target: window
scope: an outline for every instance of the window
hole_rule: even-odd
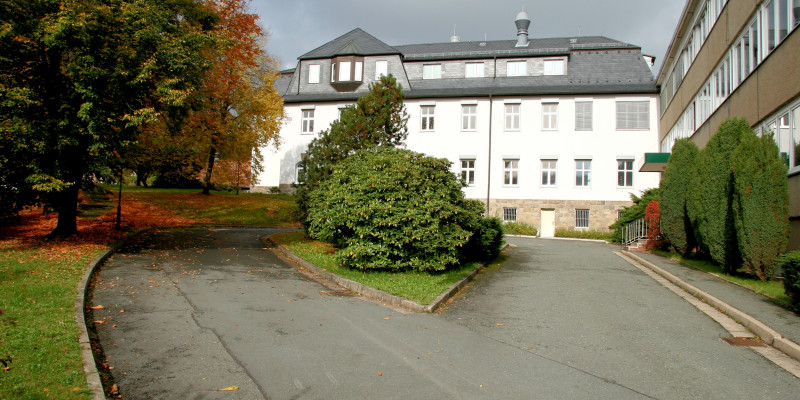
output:
[[[618,187],[633,187],[633,160],[617,160],[618,164]]]
[[[379,80],[381,76],[387,76],[388,74],[388,61],[376,61],[375,66],[376,71],[375,76],[375,80]]]
[[[320,82],[320,65],[318,64],[311,64],[310,66],[309,64],[308,77],[308,83],[312,83],[315,84]]]
[[[507,64],[507,76],[523,76],[527,75],[526,69],[526,65],[527,65],[526,61],[508,61]]]
[[[556,168],[557,160],[541,160],[542,181],[541,182],[542,186],[556,186]]]
[[[519,130],[520,124],[520,104],[505,104],[505,131],[512,131]]]
[[[301,162],[296,164],[296,166],[295,183],[300,184],[304,183],[305,178],[304,174],[304,170],[303,163]]]
[[[800,108],[797,108],[792,111],[792,130],[793,142],[790,151],[794,153],[791,161],[790,166],[795,167],[800,166]]]
[[[341,82],[346,81],[350,81],[351,79],[351,63],[346,61],[338,62],[339,66],[339,70],[338,81]]]
[[[510,208],[504,207],[503,210],[503,221],[506,222],[516,222],[517,218],[517,208]]]
[[[440,64],[429,64],[423,66],[423,79],[440,79],[442,73]]]
[[[434,131],[434,106],[421,106],[421,131]]]
[[[576,209],[575,220],[575,228],[589,228],[589,209]]]
[[[472,131],[476,130],[477,109],[477,105],[462,105],[462,131]]]
[[[461,159],[461,178],[463,182],[469,186],[475,186],[475,159]]]
[[[544,60],[544,75],[564,75],[564,60],[560,59],[558,60]]]
[[[591,131],[593,128],[593,101],[579,101],[575,103],[576,114],[575,112],[575,129],[579,131]]]
[[[589,187],[591,182],[591,160],[576,160],[576,186],[583,187]]]
[[[302,128],[301,133],[305,134],[309,134],[314,132],[314,110],[302,110]]]
[[[558,107],[558,103],[543,103],[542,106],[542,130],[556,130],[557,128]]]
[[[617,130],[644,130],[649,129],[649,101],[616,101],[616,118]]]
[[[357,81],[362,81],[363,67],[363,62],[355,62],[354,80]]]
[[[504,185],[513,186],[518,186],[518,160],[504,160]]]
[[[331,82],[336,82],[336,78],[335,80],[336,74],[336,63],[332,63],[331,66],[331,73],[330,78],[331,76]]]
[[[480,77],[484,77],[484,62],[467,62],[465,68],[465,77],[469,78]]]

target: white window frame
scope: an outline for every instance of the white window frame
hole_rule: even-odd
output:
[[[422,105],[420,108],[421,121],[420,130],[426,132],[434,131],[435,127],[435,106],[431,105]]]
[[[577,100],[575,103],[575,131],[593,131],[593,100]]]
[[[506,65],[507,69],[506,75],[510,77],[515,76],[527,76],[527,61],[523,60],[513,60],[511,61],[507,61]]]
[[[591,187],[591,167],[592,159],[575,159],[575,186],[578,188],[587,188]]]
[[[517,208],[515,207],[504,207],[503,210],[503,222],[516,222],[517,220]]]
[[[305,170],[304,169],[302,163],[303,162],[300,162],[296,164],[295,173],[295,184],[301,184],[305,183],[300,179],[301,172]]]
[[[320,76],[321,68],[320,64],[310,64],[308,70],[308,83],[311,84],[316,84],[320,83]]]
[[[475,186],[475,158],[463,158],[459,160],[461,165],[460,172],[460,176],[462,180],[467,186],[471,187]]]
[[[517,187],[519,184],[519,159],[504,159],[504,169],[503,167],[504,175],[504,186],[509,187]]]
[[[337,82],[346,82],[351,81],[351,61],[341,61],[337,64],[339,64],[339,69]]]
[[[505,104],[504,123],[505,131],[520,131],[520,103],[513,103],[511,104]]]
[[[590,209],[575,209],[575,229],[588,229],[590,226]]]
[[[541,162],[541,177],[542,175],[541,184],[542,187],[557,187],[557,159],[542,159]]]
[[[355,61],[354,81],[362,81],[363,79],[363,62],[359,61]]]
[[[375,80],[379,80],[382,76],[388,76],[388,61],[384,60],[379,60],[375,62]]]
[[[544,75],[564,75],[565,67],[565,59],[544,59]]]
[[[465,62],[465,78],[475,78],[484,77],[484,62]]]
[[[620,188],[633,188],[634,169],[633,168],[634,160],[629,158],[617,158],[617,186]],[[619,184],[621,180],[622,184]]]
[[[314,134],[314,109],[305,109],[301,110],[302,114],[301,123],[301,134]]]
[[[542,105],[542,130],[558,130],[558,102],[543,102]]]
[[[462,104],[462,105],[461,131],[476,131],[477,113],[477,104]]]
[[[423,79],[440,79],[442,76],[442,64],[423,64]]]

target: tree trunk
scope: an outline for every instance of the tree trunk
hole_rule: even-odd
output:
[[[78,233],[77,228],[77,211],[79,187],[79,183],[74,183],[69,187],[57,195],[55,201],[55,207],[58,214],[58,219],[56,228],[47,237],[66,237],[74,235]]]
[[[212,184],[211,181],[217,150],[216,148],[217,140],[213,138],[212,139],[206,171],[204,179],[204,187],[202,193],[205,195],[209,195]]]

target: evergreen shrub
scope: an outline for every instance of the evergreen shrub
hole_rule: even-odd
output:
[[[791,299],[796,310],[800,310],[800,251],[792,251],[794,252],[787,253],[781,258],[780,263],[784,280],[783,282],[786,295]]]
[[[657,188],[646,189],[642,194],[641,197],[631,194],[631,199],[634,204],[623,209],[620,216],[609,228],[612,232],[611,241],[616,242],[622,242],[622,228],[629,223],[644,217],[646,212],[646,208],[651,201],[659,200],[660,196],[660,190]]]
[[[467,259],[485,259],[493,257],[499,252],[503,233],[500,221],[495,218],[485,219],[480,215],[484,209],[482,203],[464,198],[461,182],[450,170],[449,160],[430,157],[407,150],[385,146],[358,151],[333,166],[331,176],[322,182],[317,190],[311,191],[308,210],[309,222],[308,231],[311,237],[332,243],[337,248],[336,257],[343,266],[363,270],[399,270],[442,271],[460,264]]]
[[[687,201],[693,190],[692,181],[697,173],[696,163],[699,151],[695,143],[688,138],[676,140],[660,184],[660,200],[659,204],[660,212],[661,233],[675,251],[685,256],[689,255],[697,245],[694,231],[695,227],[687,211]]]
[[[688,206],[689,219],[697,221],[697,229],[695,233],[703,250],[728,273],[735,273],[741,265],[741,260],[732,206],[734,187],[732,157],[744,134],[752,132],[746,119],[731,119],[722,123],[718,130],[697,158],[698,171],[692,184],[693,191]]]
[[[774,273],[781,255],[786,249],[790,230],[788,213],[789,207],[788,185],[786,176],[787,168],[781,159],[778,147],[771,134],[765,134],[759,137],[752,131],[744,134],[739,145],[732,158],[733,162],[734,189],[732,205],[738,243],[744,267],[747,272],[764,280],[769,280]]]

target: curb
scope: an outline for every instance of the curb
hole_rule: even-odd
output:
[[[303,267],[324,278],[334,282],[340,286],[361,295],[369,297],[388,303],[398,305],[411,311],[419,313],[431,313],[438,309],[441,305],[452,297],[477,275],[486,265],[481,264],[473,270],[466,276],[452,285],[429,304],[425,305],[385,292],[340,276],[318,267],[297,256],[282,245],[276,242],[269,236],[264,238],[286,257]],[[501,251],[501,252],[509,246],[506,244]]]
[[[735,320],[736,320],[759,336],[762,340],[793,359],[800,361],[800,345],[796,344],[765,324],[740,310],[690,284],[684,281],[660,267],[628,251],[623,251],[620,252],[631,258],[655,272],[692,295],[703,300]]]

